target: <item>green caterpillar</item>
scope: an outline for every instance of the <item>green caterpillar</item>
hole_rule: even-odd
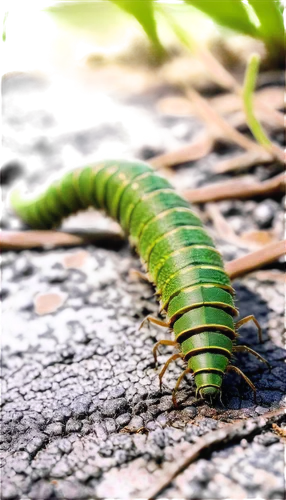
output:
[[[255,386],[239,369],[231,364],[231,359],[234,352],[245,350],[257,356],[262,361],[266,362],[258,353],[245,346],[236,346],[237,330],[242,324],[251,319],[255,321],[261,334],[260,328],[253,316],[248,316],[235,325],[234,317],[238,312],[234,302],[234,292],[229,278],[224,269],[221,256],[199,219],[192,211],[188,202],[176,193],[167,180],[160,176],[149,166],[143,162],[109,160],[69,172],[32,198],[25,197],[15,190],[11,197],[12,206],[17,213],[29,226],[45,229],[57,226],[63,217],[91,206],[105,210],[107,214],[116,219],[129,237],[131,244],[135,246],[148,272],[148,279],[155,285],[157,293],[161,300],[162,310],[166,316],[166,322],[148,316],[149,321],[172,329],[176,339],[158,341],[153,350],[155,358],[160,344],[180,347],[180,352],[170,357],[160,374],[160,383],[169,363],[180,357],[187,362],[187,367],[180,376],[173,392],[173,400],[176,405],[176,392],[184,375],[189,372],[193,374],[199,397],[211,399],[221,393],[221,387],[224,373],[229,369],[233,369],[242,375],[255,392]]]

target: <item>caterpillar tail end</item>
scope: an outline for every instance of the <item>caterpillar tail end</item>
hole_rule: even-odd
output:
[[[196,396],[200,399],[198,400],[203,401],[208,404],[213,405],[214,401],[219,397],[221,404],[223,405],[222,401],[222,397],[221,388],[213,386],[205,386],[198,390],[197,389]]]
[[[206,385],[206,386],[198,388],[196,392],[196,397],[197,397],[210,403],[211,403],[219,396],[221,399],[221,388],[217,386],[211,385]]]
[[[17,215],[21,217],[21,206],[23,206],[24,200],[24,188],[22,184],[18,184],[17,186],[12,189],[9,193],[8,198],[8,202],[9,208],[13,208],[12,209]]]
[[[202,388],[200,391],[201,396],[205,399],[212,398],[214,398],[219,394],[220,390],[219,388],[211,386],[209,386]]]
[[[29,213],[27,209],[28,208],[27,195],[25,194],[26,190],[24,184],[20,182],[9,192],[8,197],[8,207],[22,220],[27,224],[32,227],[35,225],[32,222],[31,217],[29,217]]]

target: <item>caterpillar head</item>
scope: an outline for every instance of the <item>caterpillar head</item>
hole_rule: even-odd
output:
[[[219,396],[221,399],[221,388],[214,386],[209,385],[201,388],[197,390],[197,393],[200,397],[201,398],[212,404],[215,399]]]

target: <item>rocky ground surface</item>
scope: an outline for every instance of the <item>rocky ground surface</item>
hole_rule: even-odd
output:
[[[275,278],[269,273],[259,277],[254,274],[234,282],[241,317],[254,313],[263,328],[263,344],[258,343],[256,329],[250,324],[242,328],[239,342],[251,346],[271,363],[271,371],[256,359],[246,354],[237,355],[236,363],[257,386],[257,402],[248,386],[235,374],[228,374],[223,385],[223,406],[219,401],[212,406],[196,403],[192,378],[188,376],[179,393],[180,409],[173,409],[171,391],[182,368],[179,362],[171,365],[161,393],[151,351],[155,342],[170,334],[154,326],[137,331],[141,321],[149,313],[157,314],[158,309],[151,286],[129,276],[130,268],[139,268],[139,261],[126,244],[119,249],[98,248],[89,244],[86,248],[37,250],[4,253],[2,257],[3,342],[2,446],[3,452],[2,499],[30,499],[34,500],[144,497],[182,458],[182,446],[191,449],[203,438],[233,422],[242,422],[282,407],[286,379],[282,338],[284,294],[281,265],[277,266]],[[84,164],[95,155],[116,156],[129,155],[144,159],[168,149],[173,149],[189,141],[199,125],[194,119],[163,117],[156,113],[154,106],[157,95],[120,102],[88,90],[84,96],[75,88],[59,87],[59,83],[50,83],[38,75],[22,75],[7,76],[3,84],[5,162],[2,167],[3,195],[19,179],[25,179],[32,188],[62,167]],[[160,494],[166,498],[210,499],[243,498],[283,499],[285,487],[283,477],[283,441],[276,427],[270,425],[243,438],[239,434],[230,442],[205,451]],[[220,202],[221,211],[237,232],[272,228],[281,233],[283,213],[279,200],[268,200]],[[211,167],[217,160],[234,154],[231,149],[212,152],[206,159],[181,169],[172,177],[176,187],[194,187],[219,178],[211,175]],[[228,261],[247,251],[217,237],[218,246]],[[7,209],[3,218],[3,227],[11,229],[23,227]],[[47,314],[40,303],[44,296],[44,303],[58,301],[54,312]],[[161,349],[158,363],[163,364],[173,351],[167,347]],[[72,94],[76,110],[66,115],[63,101],[68,102]],[[95,113],[96,105],[105,100],[107,113]],[[253,173],[260,178],[267,175],[264,167],[258,166]],[[89,215],[88,224],[97,222],[97,216]],[[70,224],[76,227],[79,219],[74,218]],[[60,92],[61,103],[56,98]]]

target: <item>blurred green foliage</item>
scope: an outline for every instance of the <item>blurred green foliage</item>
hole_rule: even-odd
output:
[[[274,42],[284,43],[285,30],[283,17],[284,13],[283,0],[133,0],[54,0],[52,4],[40,9],[55,25],[56,29],[72,39],[77,34],[82,41],[100,46],[116,45],[113,40],[117,40],[119,44],[127,33],[138,30],[145,33],[159,57],[163,57],[164,45],[171,32],[179,42],[191,50],[194,44],[202,43],[207,32],[213,32],[226,38],[245,36],[262,41],[266,44],[270,44]]]

